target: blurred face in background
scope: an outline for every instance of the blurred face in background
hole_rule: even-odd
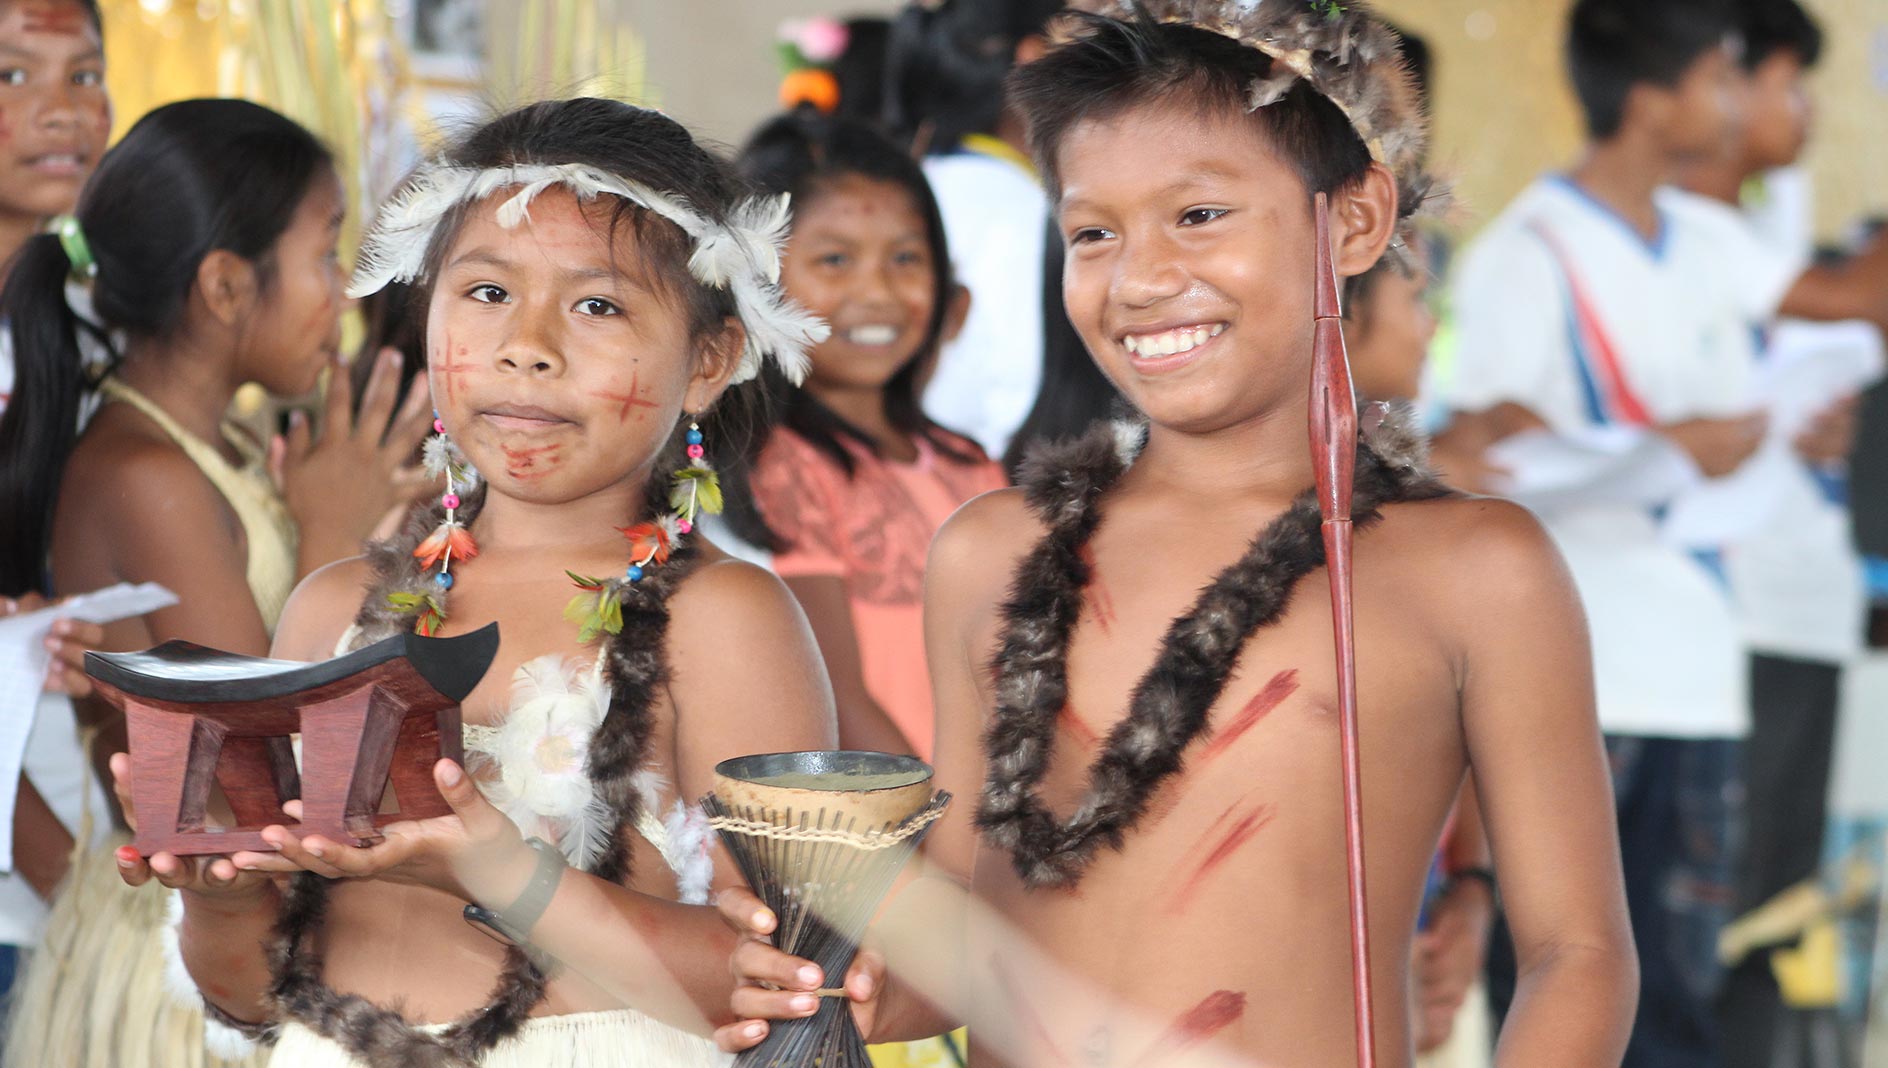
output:
[[[1417,266],[1407,272],[1400,264],[1386,260],[1373,267],[1368,288],[1355,300],[1346,317],[1345,335],[1356,388],[1365,398],[1375,401],[1408,401],[1417,398],[1428,350],[1438,325],[1428,301],[1428,275],[1422,266],[1423,257],[1413,238],[1409,253]]]
[[[1768,55],[1747,75],[1743,103],[1742,159],[1749,172],[1754,173],[1794,164],[1804,149],[1813,123],[1813,109],[1806,83],[1806,70],[1799,55],[1786,49]]]
[[[0,213],[41,219],[74,209],[80,190],[106,148],[111,122],[110,104],[104,86],[104,54],[98,28],[85,8],[72,0],[14,0],[0,5]]]
[[[1745,88],[1739,59],[1740,45],[1733,39],[1700,55],[1672,87],[1640,86],[1634,91],[1649,94],[1648,104],[1656,108],[1666,153],[1688,160],[1720,159],[1742,134],[1742,103]]]

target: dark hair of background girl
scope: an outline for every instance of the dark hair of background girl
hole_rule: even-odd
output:
[[[36,234],[20,249],[0,298],[0,315],[12,333],[16,371],[15,392],[0,422],[0,592],[50,591],[46,572],[51,524],[64,466],[76,440],[81,402],[92,385],[84,380],[79,342],[81,328],[102,341],[109,330],[131,339],[165,339],[181,328],[198,267],[210,251],[228,250],[257,265],[265,290],[272,282],[272,251],[317,177],[332,168],[331,154],[310,132],[275,112],[244,100],[202,99],[165,105],[144,116],[103,159],[81,192],[76,214],[97,266],[90,292],[100,323],[83,324],[68,306],[64,290],[72,267],[57,236]]]
[[[942,216],[919,165],[884,136],[862,123],[803,108],[765,123],[740,153],[739,164],[745,176],[772,192],[791,194],[795,207],[803,208],[821,196],[827,183],[844,176],[858,176],[902,188],[922,220],[934,267],[934,305],[922,344],[884,386],[887,417],[896,431],[925,441],[951,460],[971,463],[981,458],[971,443],[937,425],[924,414],[920,401],[923,380],[935,361],[954,288]],[[797,433],[851,477],[857,466],[848,444],[878,454],[872,438],[815,398],[809,391],[793,386],[771,367],[762,376],[778,408],[780,425]],[[779,549],[779,538],[770,532],[763,544]],[[766,439],[753,441],[751,456],[757,457]]]
[[[933,154],[953,151],[965,135],[993,133],[1005,105],[1004,81],[1014,66],[1015,49],[1026,38],[1044,33],[1046,24],[1064,7],[1064,0],[945,0],[938,2],[908,3],[892,22],[886,61],[883,123],[893,136]]]
[[[1062,282],[1065,254],[1064,239],[1053,217],[1046,224],[1042,274],[1043,356],[1041,380],[1033,406],[1011,439],[1001,460],[1013,481],[1023,461],[1035,446],[1081,435],[1094,421],[1124,413],[1125,403],[1116,388],[1101,371],[1069,319],[1063,299]]]
[[[478,127],[444,153],[450,165],[479,169],[532,164],[582,164],[681,197],[696,211],[721,223],[753,190],[728,163],[698,144],[686,128],[662,113],[612,100],[588,97],[538,102],[515,110]],[[765,432],[769,404],[765,389],[755,380],[730,388],[710,412],[698,413],[710,460],[714,462],[725,490],[726,520],[736,535],[755,544],[766,544],[771,536],[754,507],[748,487],[749,441]],[[700,284],[688,270],[691,241],[677,225],[626,200],[609,198],[615,204],[610,233],[628,225],[651,278],[668,289],[688,319],[691,337],[700,340],[718,331],[738,312],[730,292]],[[429,248],[424,272],[411,289],[409,312],[421,331],[417,352],[425,353],[423,326],[440,262],[449,250],[471,207],[461,204],[438,229]],[[686,464],[682,425],[678,423],[658,457],[647,491],[647,508],[666,512],[671,473]]]

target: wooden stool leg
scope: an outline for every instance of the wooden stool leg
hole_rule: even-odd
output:
[[[450,814],[450,807],[439,793],[432,774],[432,767],[437,758],[425,761],[420,757],[435,754],[463,763],[462,746],[455,744],[460,741],[460,712],[456,705],[437,713],[415,712],[406,715],[401,723],[396,749],[400,757],[390,770],[391,783],[399,801],[399,813],[379,817],[379,826],[397,820],[430,818]]]
[[[186,714],[158,709],[130,700],[125,707],[130,751],[137,754],[133,766],[132,798],[139,827],[134,846],[143,857],[171,848],[182,840],[203,830],[210,789],[223,740],[221,725]],[[181,776],[170,770],[183,766]]]
[[[318,833],[367,845],[382,838],[375,826],[375,815],[388,782],[389,770],[407,705],[385,690],[365,688],[335,700],[303,708],[301,717],[303,738],[304,832]]]

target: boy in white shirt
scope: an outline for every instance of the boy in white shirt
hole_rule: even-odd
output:
[[[1750,663],[1752,729],[1745,752],[1744,858],[1735,901],[1740,914],[1818,873],[1843,664],[1861,651],[1867,600],[1862,565],[1853,543],[1846,499],[1846,461],[1853,442],[1855,398],[1850,395],[1793,442],[1773,434],[1767,481],[1774,486],[1769,506],[1725,552],[1726,570],[1752,652]],[[1721,204],[1723,213],[1770,247],[1789,255],[1807,244],[1807,196],[1774,196],[1770,177],[1796,163],[1809,134],[1811,109],[1804,77],[1820,56],[1822,32],[1796,0],[1741,0],[1743,119],[1739,134],[1717,158],[1686,171],[1684,186]],[[1762,1068],[1770,1063],[1787,1019],[1768,950],[1752,952],[1727,978],[1722,1005],[1727,1063],[1734,1068]],[[1761,341],[1760,361],[1774,365],[1835,358],[1880,369],[1882,346],[1880,332],[1865,322],[1829,325],[1794,322],[1753,324]]]
[[[1438,398],[1457,414],[1451,435],[1482,442],[1534,431],[1496,454],[1521,486],[1555,484],[1534,502],[1570,564],[1592,627],[1599,714],[1611,754],[1629,900],[1642,972],[1641,1003],[1626,1066],[1720,1064],[1713,1000],[1717,992],[1716,933],[1728,916],[1737,827],[1738,740],[1749,730],[1745,646],[1716,555],[1674,545],[1662,531],[1666,509],[1701,478],[1728,474],[1759,448],[1766,422],[1751,406],[1755,324],[1795,305],[1806,315],[1865,306],[1857,290],[1792,256],[1769,251],[1716,205],[1666,186],[1685,165],[1717,155],[1737,116],[1738,42],[1730,13],[1708,0],[1579,0],[1571,16],[1567,57],[1590,137],[1588,152],[1570,172],[1543,177],[1523,193],[1469,248],[1454,284],[1459,350]]]

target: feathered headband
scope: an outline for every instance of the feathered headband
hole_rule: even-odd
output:
[[[409,282],[423,273],[427,251],[441,221],[456,207],[516,186],[518,190],[497,208],[497,223],[511,229],[527,219],[530,201],[552,185],[566,186],[585,202],[605,193],[625,199],[679,226],[694,244],[688,263],[692,276],[705,285],[730,292],[747,335],[742,361],[732,381],[744,381],[758,374],[765,358],[772,356],[789,379],[798,384],[807,370],[807,348],[827,338],[829,327],[785,296],[779,287],[780,257],[789,225],[788,198],[764,196],[745,199],[722,223],[695,211],[684,199],[582,164],[526,164],[480,169],[434,163],[418,170],[383,208],[364,242],[348,294],[356,298],[376,292],[391,282]]]
[[[1165,24],[1185,24],[1232,39],[1273,58],[1276,73],[1251,87],[1250,105],[1254,111],[1277,101],[1300,79],[1336,105],[1349,120],[1374,159],[1389,168],[1401,188],[1421,188],[1427,126],[1416,90],[1404,64],[1396,34],[1355,0],[1078,0],[1070,6],[1129,23],[1144,17]]]

